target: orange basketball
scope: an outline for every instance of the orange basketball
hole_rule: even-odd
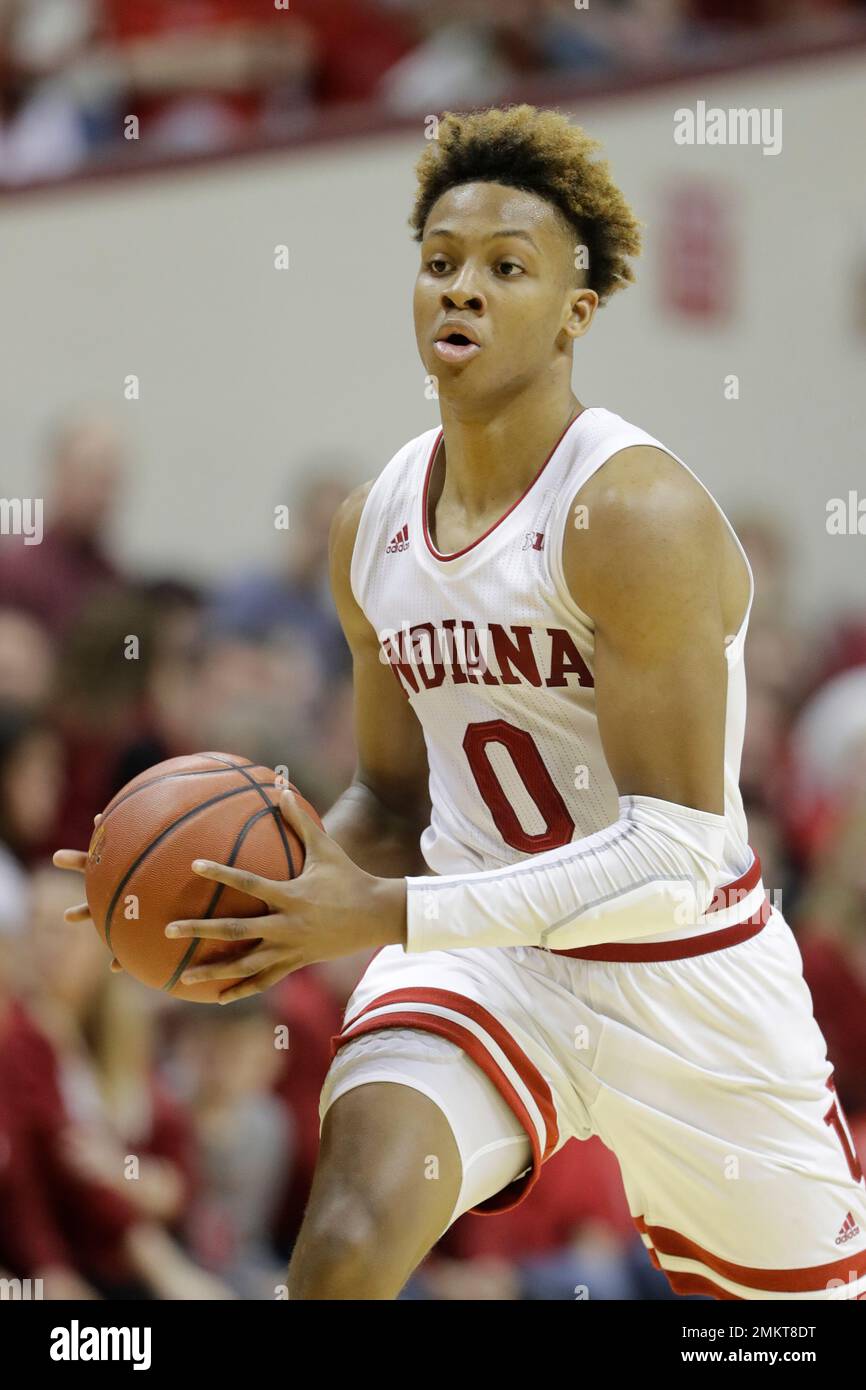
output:
[[[108,804],[89,844],[85,874],[86,897],[96,928],[125,971],[149,986],[197,1002],[212,1002],[235,981],[227,979],[187,986],[178,982],[186,967],[239,957],[251,949],[252,943],[167,938],[163,930],[172,920],[259,916],[270,910],[259,900],[193,873],[191,864],[197,857],[255,872],[261,876],[282,881],[296,877],[304,862],[303,845],[279,813],[278,799],[286,784],[299,797],[302,807],[321,826],[317,813],[290,783],[279,782],[274,771],[233,755],[209,752],[171,759],[155,765],[128,783]]]

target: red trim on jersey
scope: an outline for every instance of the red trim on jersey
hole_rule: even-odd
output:
[[[717,888],[715,894],[707,912],[722,910],[728,907],[734,906],[746,896],[760,881],[762,869],[759,857],[753,849],[753,861],[749,868],[738,879]]]
[[[719,931],[678,940],[644,944],[634,943],[618,945],[600,944],[592,947],[563,950],[551,950],[551,954],[605,962],[662,962],[694,957],[729,948],[749,939],[761,931],[770,917],[772,908],[766,895],[761,908],[744,923],[734,924]]]
[[[772,907],[766,894],[762,905],[752,916],[740,923],[735,923],[717,931],[660,943],[599,944],[591,947],[562,950],[551,949],[551,954],[604,962],[662,962],[693,957],[732,947],[758,934],[769,919]],[[717,889],[707,913],[735,905],[760,882],[762,869],[759,857],[753,851],[754,859],[748,870],[737,879]]]
[[[421,494],[422,528],[429,553],[438,561],[450,561],[469,552],[488,536],[506,519],[525,498],[538,481],[574,423],[589,408],[584,407],[568,424],[539,470],[516,501],[477,539],[459,551],[446,554],[439,552],[434,545],[428,527],[428,487],[434,461],[436,457],[443,434],[441,428],[434,442],[427,465]]]
[[[639,1230],[649,1236],[655,1249],[662,1254],[700,1261],[710,1269],[742,1285],[763,1292],[815,1292],[832,1279],[839,1278],[845,1281],[853,1274],[858,1278],[866,1274],[866,1249],[821,1265],[783,1269],[775,1269],[743,1266],[713,1255],[695,1242],[675,1231],[661,1226],[648,1226],[640,1216],[634,1221]],[[675,1272],[660,1266],[671,1282]]]
[[[424,988],[389,991],[372,1000],[331,1041],[331,1057],[347,1041],[364,1033],[392,1027],[413,1027],[445,1037],[460,1047],[490,1079],[526,1131],[531,1146],[532,1168],[530,1172],[473,1209],[477,1214],[493,1214],[512,1209],[524,1199],[539,1177],[542,1165],[559,1142],[558,1124],[551,1091],[543,1077],[503,1025],[474,1000],[450,991]],[[542,1152],[535,1126],[521,1097],[492,1055],[475,1033],[449,1018],[408,1009],[394,1009],[386,1015],[364,1018],[371,1011],[387,1004],[434,1003],[463,1014],[481,1025],[503,1051],[535,1101],[545,1125],[545,1144]]]

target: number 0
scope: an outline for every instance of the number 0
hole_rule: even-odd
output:
[[[535,853],[558,847],[571,841],[575,826],[564,801],[545,766],[534,740],[528,732],[501,719],[469,724],[463,739],[463,746],[478,789],[505,843],[520,851]],[[498,779],[487,754],[489,743],[498,743],[506,748],[525,787],[545,823],[545,830],[531,835],[524,830]]]

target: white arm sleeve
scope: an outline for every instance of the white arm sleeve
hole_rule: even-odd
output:
[[[620,796],[618,821],[591,835],[503,868],[475,873],[407,877],[407,952],[473,947],[540,946],[562,950],[664,934],[700,922],[714,896],[723,856],[726,823],[724,817],[648,796]]]

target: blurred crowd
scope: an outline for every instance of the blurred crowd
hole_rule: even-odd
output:
[[[12,185],[68,173],[122,152],[131,159],[138,150],[160,155],[224,149],[258,139],[301,132],[321,107],[366,102],[397,117],[508,100],[518,84],[560,74],[591,82],[714,59],[727,50],[752,51],[763,35],[769,43],[845,34],[864,11],[864,0],[513,0],[0,0],[0,184]]]
[[[94,816],[128,779],[160,759],[209,748],[243,754],[265,765],[288,764],[290,777],[324,814],[354,773],[350,658],[331,602],[327,573],[327,536],[331,513],[357,480],[351,467],[298,471],[306,482],[275,565],[230,576],[217,589],[196,588],[174,574],[145,578],[129,573],[111,542],[127,469],[125,444],[107,418],[86,411],[62,421],[45,442],[43,542],[0,535],[0,1277],[42,1278],[45,1297],[278,1298],[313,1173],[318,1141],[318,1097],[343,1009],[367,959],[352,957],[293,974],[265,995],[222,1010],[186,1004],[109,973],[107,952],[90,924],[65,924],[62,910],[81,899],[81,884],[49,864],[54,848],[87,846]],[[732,516],[755,571],[757,588],[748,641],[749,713],[741,776],[754,847],[762,859],[765,885],[796,931],[817,1013],[835,1063],[837,1093],[866,1157],[866,609],[802,623],[790,589],[795,546],[768,518]],[[651,1266],[627,1210],[616,1159],[597,1139],[560,1150],[522,1206],[500,1216],[463,1216],[406,1287],[406,1299],[672,1299],[665,1278]]]

